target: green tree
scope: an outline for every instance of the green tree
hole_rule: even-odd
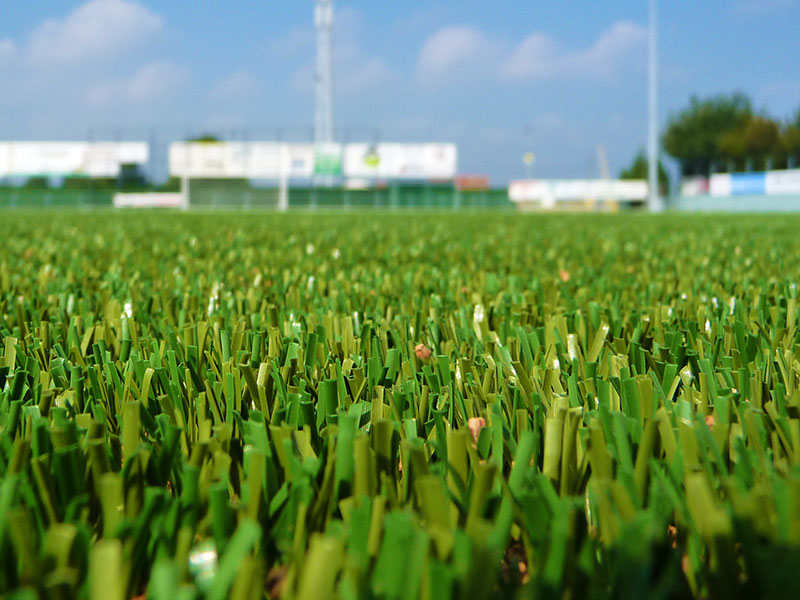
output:
[[[689,107],[677,114],[671,116],[662,139],[665,150],[680,162],[682,175],[704,175],[709,173],[717,162],[725,159],[719,148],[720,139],[727,133],[740,129],[752,116],[752,108],[750,100],[744,94],[736,93],[731,95],[721,95],[707,99],[691,98]]]
[[[187,142],[192,142],[213,143],[222,141],[216,136],[212,134],[203,134],[196,137],[191,137],[186,139]]]
[[[800,110],[799,108],[793,119],[786,123],[782,129],[780,134],[781,158],[781,166],[787,166],[800,167]]]
[[[628,168],[621,171],[619,177],[624,180],[639,179],[648,180],[648,168],[649,162],[644,151],[640,149],[635,156],[632,163]],[[662,195],[667,195],[669,188],[669,176],[662,162],[659,159],[658,166],[658,170],[659,190]]]
[[[753,115],[738,128],[721,135],[719,141],[719,151],[722,156],[733,163],[736,170],[742,169],[748,159],[754,161],[752,167],[756,169],[762,169],[767,167],[767,158],[778,158],[781,152],[781,136],[780,125],[769,117],[762,115]]]

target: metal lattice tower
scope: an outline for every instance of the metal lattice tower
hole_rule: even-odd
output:
[[[315,111],[315,143],[319,145],[333,142],[333,95],[331,34],[333,19],[332,0],[317,0],[315,10],[315,22],[317,33],[317,60],[315,78],[315,94],[316,98]]]

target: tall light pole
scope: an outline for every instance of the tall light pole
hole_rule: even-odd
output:
[[[656,211],[662,208],[659,192],[658,179],[658,133],[657,110],[657,0],[649,0],[649,55],[648,134],[647,152],[648,156],[648,206],[651,211]]]
[[[317,153],[324,152],[325,145],[333,142],[333,95],[331,33],[333,20],[332,0],[317,0],[315,8],[315,23],[317,34],[317,55],[315,79],[315,117],[314,140],[317,149]],[[325,180],[326,185],[331,182]]]

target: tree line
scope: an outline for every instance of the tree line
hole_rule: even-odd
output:
[[[732,172],[791,168],[800,166],[800,109],[789,119],[779,120],[762,111],[758,112],[754,110],[750,99],[742,92],[705,98],[692,97],[688,107],[670,116],[662,138],[663,149],[679,162],[682,176],[707,175],[716,172]]]

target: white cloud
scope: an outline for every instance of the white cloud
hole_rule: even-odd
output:
[[[585,70],[590,73],[596,73],[602,75],[611,75],[617,70],[621,62],[641,47],[648,37],[646,28],[635,23],[627,21],[622,21],[615,24],[608,30],[603,33],[592,47],[585,51],[565,56],[567,62],[572,61],[574,70]]]
[[[8,85],[8,78],[4,77],[6,69],[13,64],[16,52],[16,47],[12,39],[0,39],[0,77],[6,80],[6,85]]]
[[[90,86],[86,93],[86,100],[91,106],[101,107],[119,103],[129,104],[142,103],[147,103],[171,94],[183,85],[189,77],[188,70],[168,61],[151,61],[140,68],[128,78],[119,78]]]
[[[144,6],[132,0],[89,0],[62,17],[48,19],[40,23],[27,39],[16,40],[8,39],[0,40],[0,77],[10,91],[3,100],[12,105],[42,112],[76,115],[93,114],[97,109],[148,103],[168,96],[185,83],[189,75],[188,70],[168,60],[147,60],[154,57],[152,43],[164,29],[163,19]]]
[[[569,52],[559,52],[553,39],[543,33],[534,33],[521,42],[512,52],[501,67],[500,77],[508,81],[521,80],[537,80],[555,77],[562,75],[584,75],[600,77],[609,77],[614,75],[625,60],[641,47],[646,38],[646,29],[638,24],[626,21],[620,21],[601,34],[595,43],[587,49]]]
[[[521,42],[513,51],[502,66],[500,73],[502,78],[511,80],[516,79],[542,79],[552,76],[558,72],[558,61],[556,56],[555,45],[549,36],[539,33],[534,33]]]
[[[91,0],[79,7],[62,19],[49,19],[36,28],[22,51],[23,56],[40,65],[79,63],[118,55],[138,46],[162,28],[163,20],[140,4],[127,0]]]
[[[358,94],[380,85],[385,84],[393,79],[396,74],[381,57],[365,54],[356,43],[352,42],[338,43],[333,47],[334,75],[334,83],[336,92],[344,96]],[[359,24],[357,13],[348,17],[348,21]]]
[[[373,56],[362,59],[353,64],[348,68],[341,71],[337,81],[337,85],[336,89],[343,95],[357,94],[374,88],[389,81],[393,78],[394,73],[383,60],[378,57]]]
[[[9,57],[13,55],[16,49],[14,42],[11,39],[5,38],[0,40],[0,58]]]
[[[422,47],[417,64],[417,76],[423,83],[433,83],[445,75],[449,75],[482,62],[488,56],[494,54],[495,50],[494,45],[483,32],[476,28],[468,26],[451,26],[440,30],[429,37]]]

